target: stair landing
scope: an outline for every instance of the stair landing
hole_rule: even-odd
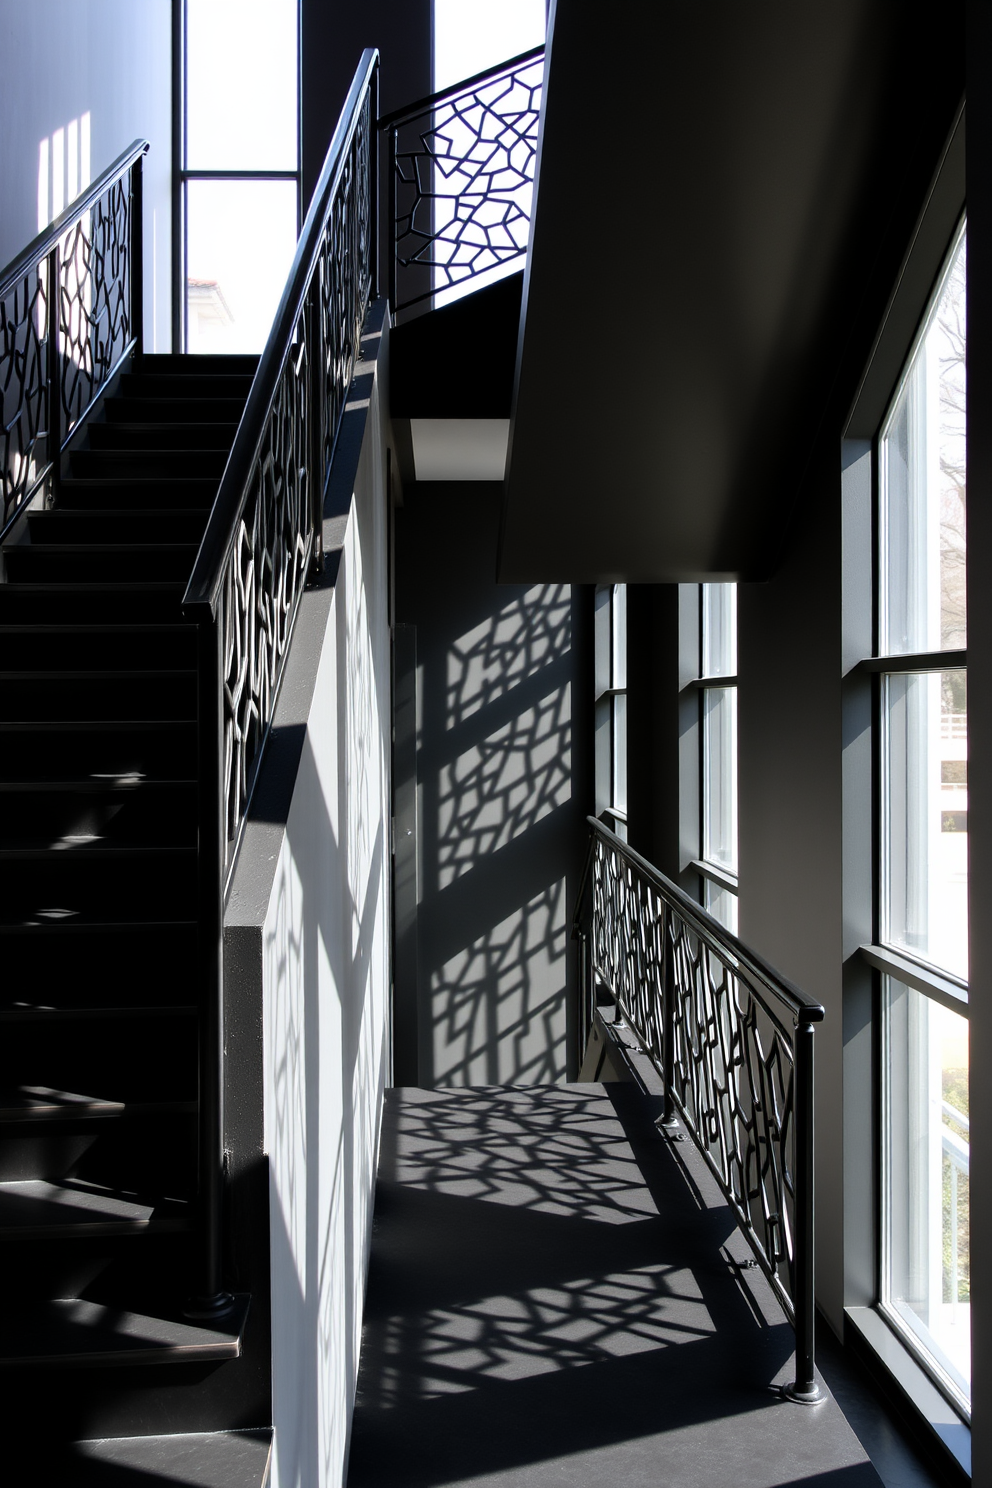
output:
[[[651,1125],[661,1106],[630,1085],[584,1085],[387,1093],[370,1272],[348,1488],[472,1484],[472,1488],[603,1488],[779,1488],[800,1483],[823,1488],[871,1488],[881,1482],[833,1398],[811,1408],[783,1401],[778,1388],[793,1378],[794,1335],[746,1244],[692,1143],[663,1140]]]

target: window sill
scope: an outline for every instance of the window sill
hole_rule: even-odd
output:
[[[738,876],[727,870],[705,860],[691,860],[689,866],[701,876],[717,884],[733,894],[737,895],[739,891],[739,883]]]
[[[878,1381],[904,1400],[927,1429],[935,1451],[944,1453],[967,1478],[971,1476],[971,1430],[875,1308],[862,1306],[845,1308],[846,1325],[853,1331],[862,1359],[867,1354],[880,1365],[886,1379]]]

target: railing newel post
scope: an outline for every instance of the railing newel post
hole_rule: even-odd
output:
[[[50,492],[52,505],[58,500],[61,479],[62,411],[61,297],[60,290],[61,268],[61,245],[57,240],[48,256],[48,314],[47,318],[48,346],[47,370],[49,389],[48,421],[49,427],[49,458],[51,462],[51,483]]]
[[[666,903],[663,910],[662,932],[663,936],[662,1014],[663,1018],[663,1067],[664,1099],[663,1112],[659,1125],[664,1132],[672,1134],[679,1130],[674,1094],[675,1063],[674,1048],[674,1030],[675,1026],[674,1003],[676,993],[674,967],[674,909]]]
[[[794,1240],[794,1305],[796,1340],[796,1379],[784,1392],[787,1398],[803,1404],[816,1404],[825,1398],[816,1381],[815,1366],[814,1186],[813,1182],[814,1128],[813,1023],[800,1015],[796,1022],[794,1041],[794,1099],[795,1103],[794,1174],[795,1233]]]
[[[144,299],[143,287],[144,279],[143,248],[143,167],[144,153],[137,157],[131,168],[131,234],[130,257],[131,280],[130,287],[130,331],[135,343],[134,350],[137,357],[143,353]]]
[[[225,789],[224,644],[225,592],[222,588],[216,614],[209,609],[198,620],[198,729],[200,838],[199,857],[199,912],[202,991],[199,1013],[198,1085],[199,1089],[199,1201],[203,1243],[201,1289],[188,1302],[184,1310],[189,1318],[204,1319],[225,1315],[235,1300],[223,1287],[222,1223],[224,1179],[224,1014],[223,929],[227,821]]]

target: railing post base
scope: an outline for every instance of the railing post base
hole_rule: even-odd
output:
[[[190,1297],[183,1309],[183,1316],[192,1321],[208,1321],[222,1318],[233,1309],[235,1300],[233,1295],[224,1290],[212,1296]]]
[[[793,1384],[782,1387],[781,1392],[784,1399],[804,1405],[817,1405],[823,1403],[827,1397],[825,1392],[821,1390],[815,1381],[807,1384],[797,1380]]]

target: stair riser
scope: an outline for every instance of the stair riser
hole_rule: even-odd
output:
[[[60,488],[59,511],[124,511],[197,509],[203,511],[205,520],[217,494],[217,479],[187,479],[134,481],[92,480],[64,480]]]
[[[91,425],[89,431],[89,448],[95,451],[129,451],[162,448],[174,452],[189,452],[230,450],[236,430],[235,426],[209,422],[188,424],[173,422],[156,421],[147,427],[118,422]]]
[[[155,788],[140,785],[94,794],[85,791],[31,792],[0,796],[0,849],[51,844],[65,840],[94,837],[123,846],[149,842],[159,846],[195,846],[197,838],[197,793],[195,785]]]
[[[163,449],[138,452],[96,451],[76,451],[70,457],[71,470],[75,476],[93,479],[101,478],[122,479],[219,479],[226,463],[227,452],[206,451],[190,454]]]
[[[131,423],[163,423],[167,422],[237,424],[243,414],[244,400],[240,398],[190,398],[172,397],[160,400],[143,397],[134,392],[125,397],[112,400],[106,405],[107,426]]]
[[[101,585],[92,580],[81,581],[78,574],[71,585],[41,585],[30,590],[14,584],[0,584],[0,624],[119,624],[127,620],[137,625],[159,621],[172,626],[182,621],[181,604],[187,580],[163,584],[159,588],[138,589],[133,572],[123,583]]]
[[[25,544],[6,548],[4,555],[8,584],[113,583],[186,581],[191,573],[197,550],[196,545],[185,545],[177,549],[148,547],[112,549],[79,547],[76,551],[53,550],[47,545],[34,546]]]
[[[160,399],[166,402],[173,399],[191,400],[224,398],[239,399],[243,406],[251,387],[252,377],[248,374],[233,373],[206,376],[200,373],[163,375],[157,373],[141,372],[123,375],[119,385],[119,393],[122,398]]]
[[[60,678],[54,682],[44,677],[27,679],[6,676],[0,679],[0,722],[61,720],[84,721],[196,720],[197,682],[195,673],[122,679]]]
[[[135,1173],[153,1174],[156,1191],[186,1202],[195,1201],[196,1191],[197,1156],[195,1115],[181,1114],[161,1118],[130,1121],[108,1118],[73,1131],[20,1131],[0,1141],[0,1183],[40,1179],[52,1182],[73,1179],[110,1188],[133,1186]]]
[[[151,852],[138,856],[124,855],[124,861],[101,859],[95,854],[69,850],[48,852],[42,858],[19,861],[16,878],[4,895],[2,911],[5,922],[50,924],[78,916],[102,921],[169,920],[191,917],[197,910],[196,854],[180,852],[164,854]],[[99,968],[94,968],[93,991],[99,988]]]
[[[27,525],[32,545],[53,544],[135,544],[148,545],[158,542],[199,544],[202,539],[206,517],[205,512],[196,510],[156,511],[139,511],[131,509],[122,511],[56,511],[28,514]]]
[[[116,1023],[58,1021],[53,1024],[11,1024],[4,1027],[2,1067],[4,1087],[42,1087],[124,1103],[196,1099],[197,1069],[195,1023],[181,1018],[151,1019],[122,1018]]]
[[[61,779],[82,780],[92,775],[104,782],[121,778],[194,779],[197,771],[197,739],[195,725],[185,724],[137,729],[112,725],[74,730],[11,729],[0,732],[0,751],[6,781]]]
[[[8,630],[0,633],[0,654],[5,671],[66,670],[77,667],[86,670],[126,669],[140,671],[195,669],[197,660],[196,633],[192,625],[181,629],[118,627],[88,630],[76,626],[59,629]]]

